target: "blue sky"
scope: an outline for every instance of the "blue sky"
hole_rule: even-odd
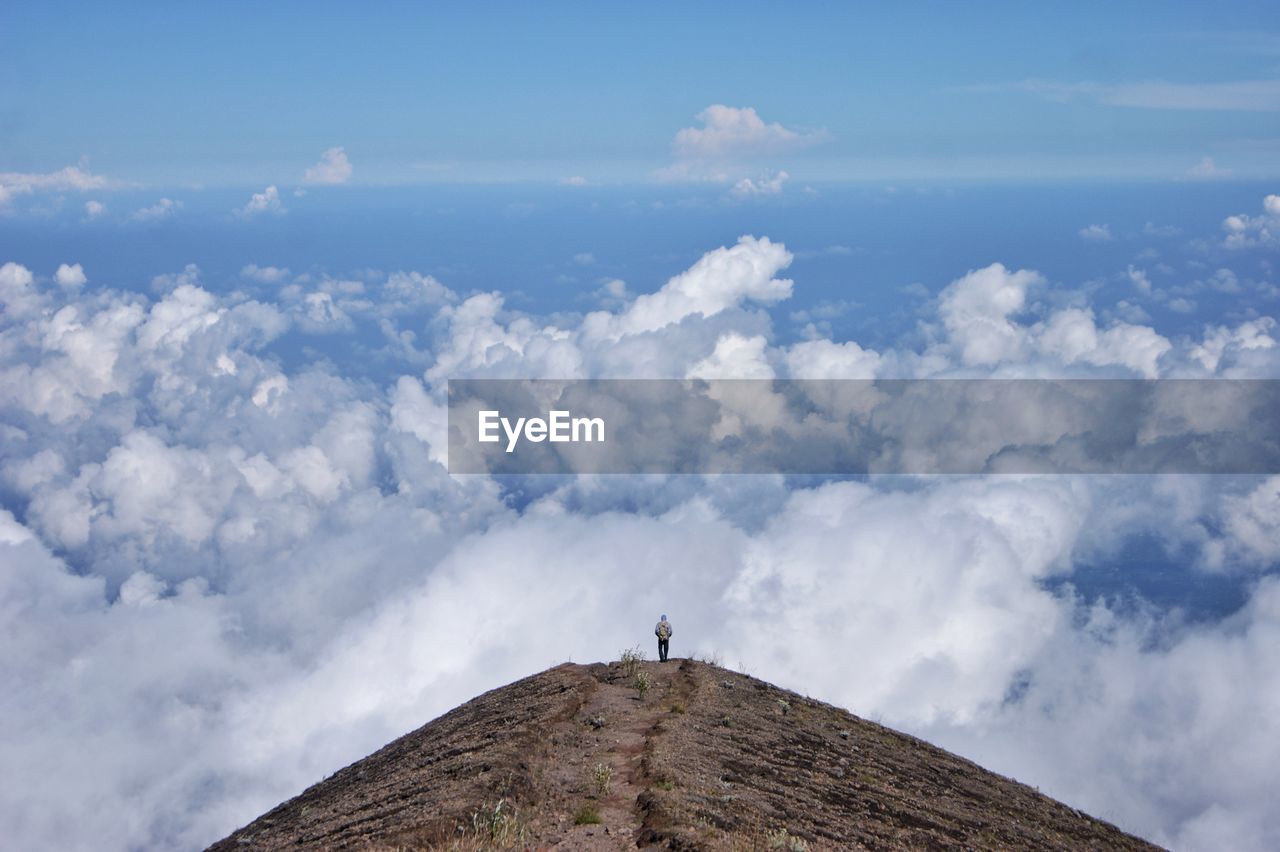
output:
[[[155,185],[289,183],[325,148],[345,146],[359,183],[586,178],[609,182],[645,181],[670,162],[672,137],[710,103],[755,108],[764,120],[801,132],[826,131],[821,141],[794,152],[785,164],[794,179],[938,177],[1176,177],[1206,158],[1238,177],[1272,176],[1280,159],[1280,13],[1269,3],[983,4],[979,11],[953,4],[674,4],[637,7],[576,3],[440,7],[417,4],[53,4],[8,4],[0,14],[0,168],[46,173],[86,157],[93,170],[119,180]]]

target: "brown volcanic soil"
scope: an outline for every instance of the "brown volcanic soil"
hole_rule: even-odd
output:
[[[1157,847],[943,750],[824,704],[712,665],[674,659],[666,663],[562,665],[483,695],[329,777],[210,847],[214,850],[305,848],[410,850],[423,849],[825,849],[1153,849]],[[636,671],[647,673],[651,685],[642,699],[636,686]],[[575,816],[594,809],[600,823],[575,825]],[[596,782],[600,764],[609,769],[608,791]]]

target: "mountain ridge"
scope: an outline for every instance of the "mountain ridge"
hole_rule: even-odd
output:
[[[743,674],[692,660],[648,662],[629,657],[616,663],[564,664],[486,692],[321,781],[208,848],[216,852],[250,849],[668,849],[1154,849],[1158,847],[931,744]]]

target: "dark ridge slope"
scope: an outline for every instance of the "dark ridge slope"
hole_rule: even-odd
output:
[[[1154,849],[1151,845],[1020,784],[909,736],[738,673],[691,661],[665,663],[563,665],[482,695],[322,781],[210,847],[214,850],[274,849],[761,849]]]

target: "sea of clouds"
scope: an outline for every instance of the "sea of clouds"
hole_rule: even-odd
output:
[[[536,317],[506,308],[500,292],[460,294],[432,276],[405,271],[348,281],[247,266],[239,291],[211,293],[194,267],[155,280],[151,295],[96,284],[89,269],[0,266],[0,766],[0,822],[6,847],[70,849],[200,848],[329,773],[480,692],[562,661],[604,660],[645,639],[659,612],[673,616],[675,654],[716,653],[729,665],[922,736],[1158,842],[1185,849],[1280,848],[1280,578],[1280,477],[1106,476],[877,477],[860,481],[789,481],[779,477],[590,477],[508,480],[446,473],[445,385],[449,377],[1280,377],[1276,321],[1264,313],[1175,339],[1148,325],[1099,318],[1084,291],[1065,299],[1035,271],[993,265],[958,275],[930,304],[911,345],[878,351],[820,336],[781,346],[768,310],[804,284],[784,278],[792,253],[766,238],[746,237],[707,254],[657,290],[581,316]],[[1247,585],[1247,605],[1225,620],[1075,595],[1069,581],[1077,565],[1105,560],[1135,536],[1153,537],[1197,571],[1225,573]],[[290,336],[323,341],[372,327],[380,337],[348,357],[283,358],[275,347]],[[1271,213],[1234,223],[1227,237],[1266,247]]]

